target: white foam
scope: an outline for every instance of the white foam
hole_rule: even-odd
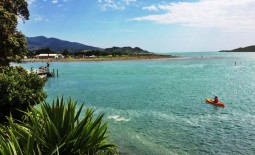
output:
[[[131,119],[127,119],[118,115],[114,115],[110,116],[107,118],[112,119],[116,121],[125,121],[126,122],[130,120]]]
[[[184,66],[182,67],[186,68],[202,68],[206,66],[203,64],[193,64]]]

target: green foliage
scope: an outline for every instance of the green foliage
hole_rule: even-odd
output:
[[[70,52],[68,49],[64,49],[66,50],[63,50],[62,55],[65,57],[67,57],[72,54]]]
[[[150,54],[149,52],[138,47],[133,48],[131,47],[114,47],[110,48],[106,48],[105,51],[112,54],[113,56],[122,55],[142,54]]]
[[[0,53],[0,66],[8,66],[11,61],[20,61],[23,56],[27,53],[27,46],[25,37],[21,32],[17,31],[18,16],[19,17],[26,21],[29,17],[29,12],[27,8],[27,4],[26,0],[0,0]]]
[[[88,108],[84,116],[80,121],[83,105],[78,109],[76,110],[77,102],[73,102],[70,98],[66,103],[63,99],[54,100],[51,107],[49,103],[44,103],[39,110],[32,107],[30,111],[26,113],[27,118],[25,122],[14,122],[12,118],[9,118],[9,127],[1,126],[0,131],[0,151],[3,154],[11,154],[12,152],[16,152],[16,154],[66,154],[71,155],[88,154],[117,154],[116,146],[108,143],[107,140],[106,134],[108,123],[102,123],[103,113],[94,119],[93,116],[93,110],[89,109]]]
[[[0,154],[3,155],[42,155],[42,152],[41,152],[37,143],[35,143],[36,138],[34,134],[29,132],[29,129],[17,123],[16,124],[12,118],[11,119],[10,117],[9,122],[10,127],[5,126],[1,125],[0,128]],[[19,136],[24,136],[21,138],[19,138]],[[17,133],[20,131],[21,131],[21,133]],[[37,148],[38,149],[33,149],[33,148]]]
[[[130,47],[114,47],[110,48],[106,48],[105,50],[98,50],[84,51],[76,52],[74,55],[77,57],[81,57],[79,58],[86,56],[88,57],[93,55],[98,57],[101,56],[108,56],[110,55],[114,57],[118,56],[127,55],[131,56],[134,55],[151,55],[153,54],[149,52],[137,47],[134,48]]]
[[[10,112],[14,116],[12,117],[17,118],[21,117],[21,112],[18,111],[21,110],[26,111],[29,106],[30,105],[34,105],[41,102],[42,101],[46,98],[46,94],[43,89],[45,81],[41,79],[35,74],[29,74],[24,68],[20,67],[12,67],[7,66],[3,67],[0,67],[0,122],[6,121],[5,120],[5,116],[10,116]]]
[[[33,51],[28,51],[28,54],[26,55],[28,58],[32,58],[36,56],[35,52]]]
[[[39,49],[35,51],[35,55],[44,54],[51,54],[56,53],[54,51],[49,48],[42,48],[44,49]]]

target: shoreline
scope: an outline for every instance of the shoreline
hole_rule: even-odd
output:
[[[164,59],[168,59],[179,58],[179,56],[161,55],[154,55],[150,56],[130,56],[112,57],[104,57],[84,58],[70,58],[56,59],[50,58],[46,59],[30,58],[24,59],[23,58],[22,63],[25,62],[70,62],[87,61],[118,61],[135,60],[151,60]]]

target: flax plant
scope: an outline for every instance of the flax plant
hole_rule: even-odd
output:
[[[103,118],[104,114],[101,114],[94,119],[94,110],[88,108],[82,118],[81,115],[83,107],[83,103],[80,108],[76,109],[77,103],[70,99],[65,102],[62,98],[58,99],[51,104],[45,102],[38,108],[31,107],[29,112],[26,112],[26,118],[24,122],[14,121],[11,117],[8,119],[9,123],[8,127],[2,125],[0,129],[0,154],[7,154],[59,154],[78,155],[82,154],[86,155],[111,154],[118,154],[115,145],[109,144],[106,135],[108,123],[103,123]]]

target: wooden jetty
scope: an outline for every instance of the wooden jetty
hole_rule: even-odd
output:
[[[44,79],[47,79],[49,77],[54,77],[55,75],[54,70],[53,68],[53,72],[51,72],[49,66],[48,65],[46,66],[42,66],[37,69],[30,68],[32,69],[27,71],[30,73],[33,73],[38,75],[40,77]],[[58,75],[58,69],[57,71],[57,77]]]
[[[39,69],[34,69],[34,72],[38,75],[47,75],[47,77],[54,77],[54,72],[50,72],[50,68],[47,66],[41,66],[43,67],[39,67]]]

